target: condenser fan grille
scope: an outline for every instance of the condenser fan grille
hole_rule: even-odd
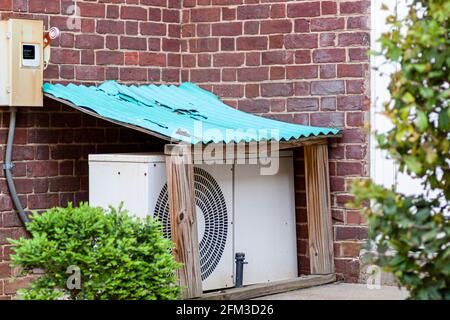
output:
[[[194,177],[195,199],[196,205],[200,210],[204,217],[204,233],[199,245],[200,253],[200,263],[202,276],[202,280],[207,279],[213,272],[219,263],[224,251],[227,239],[228,231],[228,214],[225,199],[219,185],[213,177],[205,170],[198,168],[194,168]],[[165,237],[170,238],[171,234],[169,217],[168,198],[168,188],[166,183],[162,189],[158,198],[155,210],[155,215],[163,224]]]

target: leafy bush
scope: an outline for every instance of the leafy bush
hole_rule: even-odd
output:
[[[101,208],[94,208],[82,203],[80,207],[54,208],[41,215],[35,213],[27,226],[32,235],[32,239],[11,240],[15,252],[12,256],[13,265],[21,267],[24,274],[29,274],[36,269],[41,269],[43,273],[30,287],[20,292],[21,297],[25,299],[54,299],[99,300],[110,299],[114,300],[161,299],[175,299],[179,297],[180,289],[176,284],[177,280],[175,272],[179,265],[174,259],[171,253],[172,243],[163,237],[160,223],[150,218],[143,220],[130,216],[126,211],[111,209],[107,211]],[[81,276],[81,286],[77,285],[77,271]]]
[[[360,181],[355,184],[353,190],[356,197],[355,205],[360,206],[370,201],[372,206],[365,208],[370,224],[370,238],[377,248],[377,253],[372,257],[372,261],[395,275],[401,284],[409,290],[411,299],[450,299],[450,110],[449,106],[450,96],[450,30],[449,26],[450,4],[449,0],[413,0],[409,5],[409,12],[403,20],[391,15],[386,22],[391,26],[391,31],[383,35],[380,40],[382,45],[382,54],[390,61],[399,64],[399,71],[392,75],[389,88],[392,100],[384,106],[384,113],[392,122],[394,126],[387,134],[377,135],[379,147],[389,153],[391,157],[397,161],[400,170],[423,181],[424,194],[407,196],[374,184],[370,181]]]

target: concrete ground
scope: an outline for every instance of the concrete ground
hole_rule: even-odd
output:
[[[331,284],[278,294],[259,298],[254,300],[403,300],[408,297],[408,293],[405,289],[400,290],[398,287],[390,286],[383,286],[379,289],[368,289],[366,284],[362,284],[333,283]]]

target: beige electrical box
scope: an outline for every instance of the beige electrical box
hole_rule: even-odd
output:
[[[37,20],[12,19],[5,21],[0,21],[0,106],[4,106],[43,107],[43,94],[42,90],[44,65],[43,58],[43,50],[44,42],[43,38],[44,30],[43,21]]]

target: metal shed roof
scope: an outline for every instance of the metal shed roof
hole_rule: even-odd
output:
[[[257,116],[237,110],[226,105],[215,95],[191,83],[184,83],[178,86],[172,85],[152,85],[130,86],[121,85],[114,81],[109,81],[97,86],[87,86],[70,84],[66,85],[45,83],[43,88],[46,95],[65,102],[83,111],[96,114],[102,118],[136,128],[165,139],[181,141],[193,144],[200,143],[236,143],[268,140],[281,141],[297,140],[304,138],[339,134],[340,129],[313,127],[287,123]]]

